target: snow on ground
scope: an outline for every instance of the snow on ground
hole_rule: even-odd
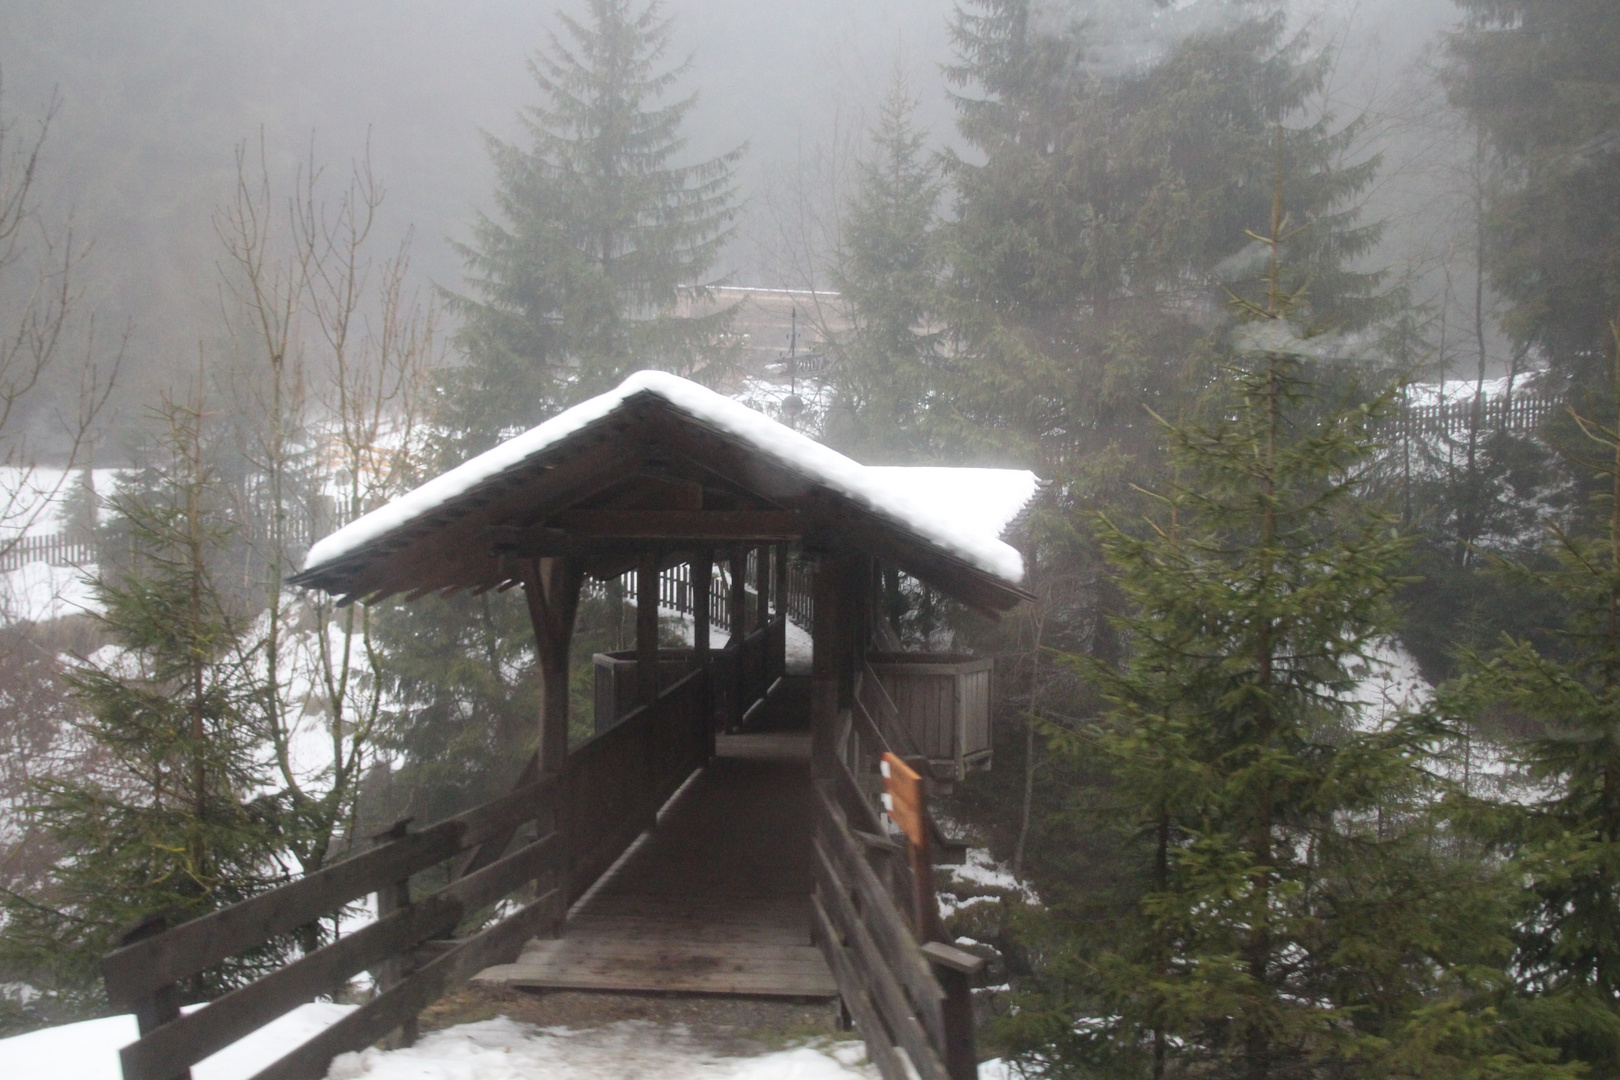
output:
[[[100,610],[94,598],[87,574],[95,573],[95,567],[54,566],[44,561],[29,562],[17,570],[0,573],[0,615],[8,622],[42,622],[71,615]]]
[[[1414,657],[1395,639],[1385,639],[1376,643],[1365,660],[1353,669],[1359,680],[1355,688],[1346,696],[1346,700],[1361,707],[1360,726],[1365,730],[1377,730],[1401,713],[1407,713],[1420,709],[1433,698],[1433,688],[1421,673]]]
[[[1500,398],[1507,393],[1509,379],[1505,376],[1486,380],[1482,384],[1473,379],[1463,379],[1447,380],[1443,383],[1413,383],[1408,388],[1408,399],[1413,406],[1430,406],[1443,402],[1449,404],[1472,401],[1477,390],[1482,391],[1486,399]],[[1514,381],[1515,390],[1523,389],[1528,380],[1528,375],[1521,373]]]
[[[645,1021],[626,1021],[580,1031],[558,1028],[538,1028],[501,1017],[426,1035],[413,1048],[389,1051],[372,1049],[338,1058],[329,1074],[331,1080],[584,1080],[603,1078],[675,1080],[874,1080],[879,1074],[865,1062],[864,1047],[856,1042],[800,1046],[750,1058],[717,1054],[693,1039],[682,1025],[667,1027]]]
[[[67,496],[79,484],[82,470],[67,471],[50,467],[20,468],[16,466],[0,466],[0,528],[6,535],[47,536],[61,532],[65,525],[61,513]],[[91,469],[94,488],[103,498],[112,493],[122,469]],[[104,506],[98,515],[102,521],[108,517]]]
[[[122,1080],[117,1051],[139,1037],[134,1016],[123,1015],[49,1028],[0,1041],[0,1074],[20,1078],[47,1077],[51,1080]],[[347,1005],[313,1003],[302,1006],[192,1067],[193,1080],[246,1080],[295,1045],[306,1041],[354,1009]]]
[[[859,1041],[819,1042],[755,1056],[722,1055],[705,1046],[680,1025],[668,1027],[644,1021],[627,1021],[592,1029],[540,1028],[500,1018],[429,1033],[412,1048],[386,1051],[374,1049],[339,1056],[328,1075],[334,1080],[637,1080],[873,1080],[878,1072],[865,1061],[865,1049]],[[121,1080],[117,1051],[138,1037],[134,1017],[126,1015],[55,1027],[0,1041],[0,1072],[15,1077],[49,1077],[53,1080]],[[305,1005],[198,1064],[192,1071],[196,1080],[244,1080],[353,1010],[354,1006],[318,1003]]]

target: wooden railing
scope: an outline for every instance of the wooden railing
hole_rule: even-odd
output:
[[[181,984],[222,961],[305,926],[370,893],[397,893],[401,883],[470,849],[511,838],[524,825],[550,816],[561,788],[557,778],[545,778],[422,831],[411,832],[403,822],[376,847],[249,900],[171,928],[155,918],[125,937],[126,945],[104,958],[103,973],[111,1006],[136,1013],[141,1039],[120,1051],[124,1080],[168,1080],[189,1076],[189,1067],[306,1001],[341,990],[354,974],[392,964],[393,978],[380,981],[377,997],[255,1075],[255,1080],[311,1080],[324,1075],[335,1055],[364,1048],[404,1025],[453,984],[516,955],[523,942],[558,925],[567,912],[564,892],[554,884],[507,918],[427,960],[416,950],[454,933],[460,923],[563,865],[567,854],[561,834],[550,829],[423,899],[401,902],[374,922],[184,1016],[178,1012]]]
[[[784,673],[786,621],[779,618],[753,632],[736,644],[711,653],[714,716],[717,730],[732,730],[739,726],[749,709],[766,695],[772,686]]]
[[[361,970],[377,973],[378,996],[256,1075],[255,1080],[312,1080],[324,1076],[334,1056],[371,1045],[397,1028],[413,1034],[416,1015],[453,985],[489,966],[511,960],[529,938],[558,931],[572,901],[582,895],[655,820],[658,811],[713,751],[712,687],[723,670],[718,663],[713,671],[695,670],[570,754],[565,775],[536,779],[532,759],[514,792],[426,829],[410,832],[408,820],[380,838],[376,847],[237,905],[171,928],[160,919],[148,920],[102,961],[111,1005],[136,1013],[141,1039],[120,1052],[125,1080],[170,1080],[189,1076],[190,1066],[316,996],[338,992]],[[178,1012],[183,985],[200,972],[304,928],[368,894],[377,894],[379,919],[183,1016]],[[785,622],[779,618],[712,659],[732,656],[730,692],[739,711],[760,698],[780,674]],[[447,940],[460,925],[531,882],[538,897],[504,919],[464,940]],[[453,861],[450,884],[425,897],[411,896],[412,876]],[[532,822],[529,836],[508,854],[511,841]]]
[[[785,607],[788,616],[795,624],[808,629],[813,621],[813,576],[810,567],[790,561],[787,568],[787,592]],[[696,594],[691,581],[689,564],[681,563],[663,570],[659,578],[659,606],[686,615],[693,614]],[[712,578],[709,599],[710,626],[730,633],[731,606],[729,574],[722,567]],[[627,571],[620,579],[621,595],[633,598],[636,594],[635,571]],[[757,551],[750,553],[745,578],[750,581],[757,580]],[[593,594],[601,595],[605,587],[593,581],[586,586]],[[752,610],[754,593],[746,584]]]
[[[31,562],[45,562],[53,566],[81,566],[96,563],[98,556],[95,544],[89,540],[77,538],[64,532],[50,535],[20,537],[0,544],[0,571],[16,570]]]
[[[711,727],[706,720],[707,689],[703,671],[693,671],[663,692],[656,700],[629,713],[621,722],[575,749],[569,759],[567,822],[571,848],[568,893],[570,902],[584,893],[636,838],[653,824],[657,811],[694,770],[708,761]]]
[[[973,1022],[969,977],[978,971],[979,960],[942,942],[928,941],[928,927],[919,924],[914,905],[924,889],[931,905],[933,882],[918,880],[902,843],[890,837],[883,821],[878,762],[886,752],[918,760],[893,704],[869,667],[861,673],[851,707],[840,715],[834,752],[816,792],[816,932],[843,998],[885,1080],[909,1077],[900,1052],[924,1080],[953,1080],[973,1074]],[[924,819],[936,854],[961,845],[946,839],[930,813]]]
[[[1405,436],[1421,436],[1440,432],[1454,438],[1467,433],[1475,424],[1480,432],[1506,431],[1513,432],[1532,432],[1559,408],[1560,402],[1539,393],[1521,390],[1510,398],[1505,396],[1490,397],[1476,403],[1473,397],[1439,403],[1403,406],[1386,421],[1386,430]]]

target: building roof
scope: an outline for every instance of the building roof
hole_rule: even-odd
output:
[[[837,542],[844,518],[861,518],[885,535],[878,547],[911,546],[912,562],[957,566],[1016,603],[1024,570],[1021,555],[999,535],[1036,493],[1035,474],[1020,470],[875,467],[862,465],[740,403],[669,373],[643,370],[612,391],[588,400],[408,492],[314,544],[296,581],[359,599],[404,591],[496,586],[511,580],[489,530],[541,529],[558,544],[567,530],[549,526],[559,513],[588,506],[651,507],[646,491],[626,492],[625,482],[711,484],[710,502],[697,504],[800,512],[819,542]],[[979,607],[1006,608],[985,594],[968,601]],[[609,555],[611,544],[591,549]]]

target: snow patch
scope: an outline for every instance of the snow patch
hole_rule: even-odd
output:
[[[16,570],[0,573],[0,611],[8,622],[43,622],[83,613],[100,611],[100,603],[96,600],[89,573],[94,573],[94,567],[55,566],[43,561],[33,561]]]
[[[626,1021],[580,1031],[563,1028],[538,1028],[503,1017],[428,1034],[411,1048],[386,1051],[371,1049],[338,1057],[329,1074],[330,1080],[568,1080],[609,1077],[637,1080],[871,1080],[879,1074],[864,1063],[864,1049],[858,1042],[799,1047],[753,1057],[736,1057],[716,1053],[699,1044],[683,1026],[665,1027],[645,1021]]]
[[[0,1063],[9,1077],[48,1077],[52,1080],[123,1080],[117,1052],[140,1037],[134,1016],[122,1015],[55,1027],[0,1040]],[[355,1006],[313,1002],[298,1008],[197,1064],[192,1070],[193,1080],[246,1080],[296,1046],[308,1040],[354,1010]]]

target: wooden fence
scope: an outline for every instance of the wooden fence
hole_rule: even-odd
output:
[[[25,536],[0,544],[0,571],[15,571],[32,562],[45,562],[53,566],[67,566],[78,567],[95,563],[98,557],[95,544],[64,533],[42,536]]]
[[[1504,396],[1489,398],[1477,404],[1473,399],[1418,405],[1405,404],[1389,420],[1385,430],[1404,437],[1419,437],[1441,433],[1453,438],[1464,436],[1476,422],[1480,432],[1506,431],[1522,433],[1536,430],[1559,406],[1558,400],[1539,394],[1519,391],[1510,398]]]
[[[257,1074],[254,1080],[312,1080],[323,1075],[336,1054],[363,1048],[410,1021],[452,984],[515,955],[526,940],[557,926],[566,913],[565,893],[555,881],[510,916],[471,937],[435,950],[431,943],[449,937],[464,920],[565,865],[567,854],[561,834],[546,826],[511,852],[474,867],[470,858],[450,885],[413,903],[404,897],[378,920],[184,1016],[178,1011],[181,984],[206,969],[315,921],[370,893],[397,895],[398,886],[417,874],[498,841],[502,849],[524,825],[553,815],[561,783],[554,777],[528,782],[507,795],[416,833],[403,822],[374,848],[251,899],[172,928],[154,918],[125,937],[126,944],[103,959],[103,974],[111,1006],[136,1013],[141,1039],[120,1051],[124,1080],[169,1080],[189,1076],[189,1067],[310,999],[342,989],[355,974],[394,963],[394,979],[380,979],[378,996]],[[428,960],[422,948],[439,953]]]
[[[813,589],[811,567],[789,560],[786,573],[787,589],[785,609],[791,621],[807,630],[812,625],[813,613],[812,601]],[[659,606],[686,615],[694,614],[695,596],[689,564],[682,563],[661,571],[659,585]],[[730,574],[720,567],[712,578],[709,601],[711,626],[731,633]],[[628,599],[636,596],[636,573],[628,570],[620,579],[620,594]],[[757,581],[757,551],[750,551],[744,582]],[[600,594],[602,586],[594,585],[592,590]],[[752,589],[745,584],[752,597]]]
[[[267,893],[175,927],[153,918],[125,937],[125,945],[103,959],[103,974],[112,1007],[135,1012],[141,1039],[120,1051],[124,1080],[172,1080],[189,1076],[190,1066],[311,999],[341,990],[356,973],[377,972],[378,996],[257,1074],[253,1080],[317,1080],[337,1054],[366,1048],[398,1028],[413,1033],[416,1014],[454,985],[495,964],[511,961],[530,937],[558,932],[569,907],[654,820],[658,809],[713,750],[707,673],[695,670],[614,726],[573,751],[564,775],[537,778],[533,758],[513,792],[421,831],[402,822],[370,849]],[[369,893],[378,895],[379,919],[183,1016],[178,1010],[185,981],[220,962],[310,925]],[[463,923],[479,921],[501,900],[533,883],[533,896],[513,913],[463,940],[451,937]],[[451,863],[450,883],[425,897],[412,897],[412,876]]]
[[[863,670],[852,707],[840,716],[839,738],[825,769],[832,775],[816,784],[814,859],[816,887],[813,902],[816,936],[846,1004],[884,1080],[907,1080],[914,1073],[923,1080],[961,1080],[973,1074],[973,1020],[969,977],[980,969],[981,960],[941,942],[930,942],[912,912],[911,899],[934,888],[932,882],[916,880],[902,845],[889,837],[883,825],[877,762],[886,751],[918,761],[917,747],[909,743],[893,705],[873,671]],[[931,815],[926,824],[936,845],[945,841]]]

